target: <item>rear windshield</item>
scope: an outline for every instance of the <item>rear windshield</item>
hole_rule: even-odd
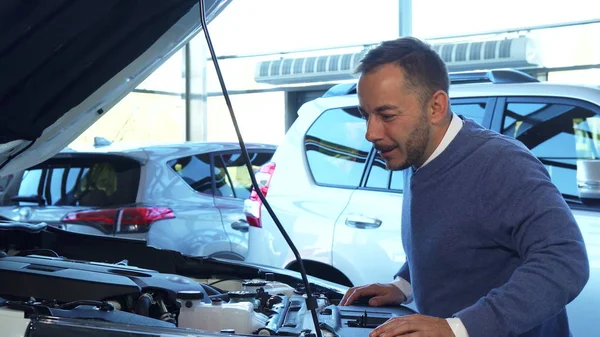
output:
[[[140,172],[140,163],[132,159],[118,156],[95,155],[93,156],[74,156],[53,158],[24,172],[18,189],[11,199],[11,204],[24,205],[82,206],[99,207],[114,206],[135,203],[137,194]]]

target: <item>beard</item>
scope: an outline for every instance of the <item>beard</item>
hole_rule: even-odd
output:
[[[425,112],[423,112],[413,131],[409,135],[405,150],[406,150],[406,160],[399,163],[387,162],[386,165],[389,170],[396,171],[403,170],[412,166],[418,166],[422,165],[424,161],[423,157],[430,139],[430,127]]]

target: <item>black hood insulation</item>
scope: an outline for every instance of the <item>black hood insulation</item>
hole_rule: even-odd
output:
[[[60,117],[81,102],[144,52],[196,4],[196,0],[1,0],[0,8],[0,144],[19,139],[34,140]],[[217,1],[207,1],[208,8]]]

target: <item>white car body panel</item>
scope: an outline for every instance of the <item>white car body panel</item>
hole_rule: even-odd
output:
[[[344,270],[346,276],[355,284],[362,284],[375,282],[386,283],[391,281],[395,272],[400,269],[405,260],[405,256],[402,244],[401,233],[402,193],[362,190],[355,190],[348,205],[344,210],[336,224],[333,245],[333,266],[339,270]],[[363,220],[366,228],[353,227],[352,220]],[[375,255],[377,259],[367,263],[367,258]],[[374,221],[380,221],[380,225],[375,227]],[[365,254],[356,254],[357,251]],[[360,261],[355,261],[357,256]]]
[[[332,263],[331,247],[333,240],[335,224],[339,215],[346,206],[353,190],[325,188],[315,185],[306,174],[308,167],[304,158],[303,142],[304,132],[316,118],[315,111],[322,111],[321,107],[314,109],[313,105],[318,106],[322,102],[317,99],[304,106],[299,112],[299,117],[288,132],[288,136],[278,147],[281,151],[276,151],[272,160],[276,165],[275,174],[272,179],[268,194],[270,204],[281,206],[274,209],[276,215],[289,234],[302,256],[310,256],[312,260],[328,264]],[[285,240],[272,221],[264,206],[262,212],[263,226],[264,230],[257,230],[251,227],[248,255],[246,261],[276,266],[287,266],[295,261],[294,257]],[[279,182],[294,181],[294,189],[288,189],[286,183]],[[278,153],[285,154],[282,158]],[[296,215],[303,215],[299,219]],[[281,189],[277,186],[287,187]]]
[[[274,155],[274,160],[277,165],[268,190],[267,200],[278,217],[305,261],[319,261],[343,273],[355,286],[376,282],[390,282],[405,260],[401,239],[401,219],[402,193],[361,189],[350,189],[318,186],[312,179],[304,148],[304,137],[310,126],[325,110],[344,107],[353,107],[357,105],[356,93],[342,96],[322,97],[306,103],[300,108],[297,119]],[[580,295],[567,308],[574,336],[587,336],[591,330],[596,332],[597,304],[600,299],[600,212],[592,210],[582,210],[573,205],[572,210],[586,243],[590,265],[590,280]],[[600,106],[600,89],[591,87],[540,83],[519,84],[469,84],[452,86],[450,92],[451,98],[506,97],[511,96],[564,98],[580,100]],[[250,228],[248,261],[259,264],[286,267],[295,259],[263,205],[262,210],[262,228]],[[352,215],[381,220],[381,227],[368,229],[352,228],[346,224],[346,219]],[[313,207],[300,207],[296,205],[310,205]]]

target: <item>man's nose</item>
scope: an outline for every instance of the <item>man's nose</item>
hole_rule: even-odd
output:
[[[376,118],[369,118],[367,121],[367,129],[365,137],[369,142],[374,143],[375,143],[383,138],[381,126],[376,120]]]

